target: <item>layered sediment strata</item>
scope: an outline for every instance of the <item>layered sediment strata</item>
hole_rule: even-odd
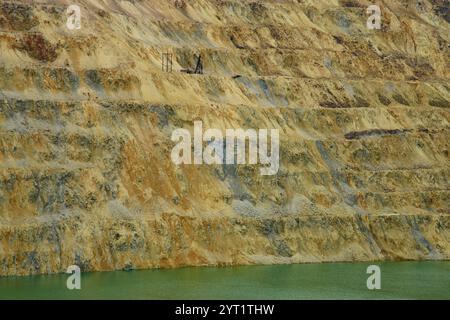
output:
[[[66,1],[14,1],[0,2],[0,275],[19,275],[65,271],[70,264],[78,264],[86,271],[197,265],[217,265],[398,259],[450,259],[449,134],[450,108],[448,37],[450,33],[448,5],[446,1],[382,1],[382,30],[366,29],[368,1],[185,1],[183,6],[169,1],[91,1],[78,1],[82,11],[81,30],[66,29]],[[202,121],[205,128],[272,128],[280,130],[280,166],[277,175],[261,176],[257,165],[174,165],[169,156],[174,145],[171,135],[175,128],[193,129],[194,121]],[[186,74],[179,70],[193,67],[197,55],[202,54],[204,75]],[[161,53],[173,52],[173,73],[161,71]]]

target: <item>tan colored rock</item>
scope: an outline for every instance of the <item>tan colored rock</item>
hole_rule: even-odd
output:
[[[420,8],[399,0],[382,2],[382,30],[366,30],[368,1],[307,0],[291,1],[184,1],[182,5],[167,0],[117,1],[79,0],[82,12],[81,30],[66,29],[66,1],[12,1],[0,3],[0,276],[63,272],[69,265],[78,264],[83,271],[204,265],[223,265],[345,261],[450,259],[449,135],[450,109],[448,37],[450,30],[448,13],[440,1],[423,1]],[[280,130],[280,169],[275,176],[261,176],[258,165],[174,165],[170,158],[172,148],[171,133],[176,128],[192,129],[196,120],[201,120],[205,128],[272,128]],[[173,73],[161,72],[161,53],[173,52]],[[192,68],[200,53],[204,64],[204,75],[180,73],[181,69]]]

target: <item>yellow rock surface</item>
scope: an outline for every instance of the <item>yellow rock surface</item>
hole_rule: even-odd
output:
[[[69,265],[78,264],[84,271],[163,267],[341,261],[450,259],[450,186],[449,145],[450,99],[449,10],[444,1],[381,0],[382,30],[367,30],[367,8],[372,1],[334,0],[254,1],[232,0],[136,0],[132,1],[88,0],[75,1],[81,8],[81,30],[70,30],[66,27],[68,1],[1,1],[0,6],[0,276],[63,272]],[[280,169],[275,176],[261,176],[258,165],[174,165],[170,158],[172,148],[171,133],[176,128],[191,129],[198,119],[207,128],[229,128],[280,129]],[[204,75],[185,74],[179,70],[194,67],[196,54],[203,57]],[[173,73],[161,71],[161,53],[173,53]]]

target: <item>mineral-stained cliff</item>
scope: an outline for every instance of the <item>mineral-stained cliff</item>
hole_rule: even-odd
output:
[[[63,272],[69,265],[78,264],[84,271],[201,265],[419,259],[450,259],[450,169],[449,2],[445,0],[373,0],[382,10],[381,30],[370,30],[366,27],[368,0],[307,0],[275,1],[213,0],[86,0],[0,1],[0,276]],[[171,162],[172,132],[175,128],[191,129],[197,119],[209,128],[274,128],[280,131],[280,169],[276,175],[260,176],[259,165],[176,165]],[[81,30],[68,30],[66,10],[71,3],[81,6]],[[161,56],[165,51],[173,54],[173,72],[162,72]],[[188,74],[179,71],[194,67],[197,55],[202,54],[204,74]]]

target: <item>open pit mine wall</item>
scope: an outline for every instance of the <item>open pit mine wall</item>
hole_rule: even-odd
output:
[[[0,275],[21,275],[64,272],[69,265],[76,264],[84,271],[187,266],[342,261],[450,259],[449,76],[449,1],[375,1],[382,10],[381,30],[367,30],[367,8],[372,1],[330,0],[268,1],[159,0],[143,1],[0,1]],[[203,128],[279,129],[280,141],[280,167],[276,175],[261,176],[260,165],[175,165],[169,156],[175,144],[170,137],[175,128],[193,129],[194,121],[203,121]],[[70,30],[66,26],[68,5],[76,3],[81,7],[81,29]],[[173,72],[162,71],[161,57],[163,52],[173,53]],[[198,54],[202,57],[204,74],[190,74],[180,71],[194,68]]]

